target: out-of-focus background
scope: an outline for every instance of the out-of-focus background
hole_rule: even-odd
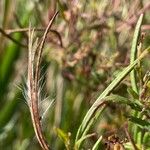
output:
[[[35,137],[28,106],[27,101],[23,96],[22,91],[26,92],[27,63],[28,57],[28,28],[30,23],[31,27],[35,28],[35,37],[42,37],[45,28],[57,9],[59,13],[55,20],[46,40],[41,67],[41,75],[42,99],[49,98],[45,101],[42,101],[40,105],[41,115],[47,108],[49,104],[53,101],[52,105],[43,118],[42,124],[44,133],[48,141],[53,149],[65,149],[64,142],[62,139],[62,134],[69,139],[69,144],[73,146],[77,130],[85,114],[95,100],[98,96],[124,67],[129,64],[129,59],[131,44],[136,23],[141,13],[144,13],[144,18],[141,30],[143,37],[143,47],[150,45],[150,0],[144,0],[73,0],[69,1],[65,0],[1,0],[0,3],[0,149],[11,150],[38,150],[40,147]],[[122,127],[126,120],[123,114],[128,113],[128,109],[119,105],[110,105],[103,113],[101,117],[91,129],[90,133],[96,132],[97,136],[87,139],[83,146],[86,149],[90,148],[95,142],[100,135]],[[127,77],[113,92],[123,96],[127,96],[127,87],[131,85]],[[147,57],[144,64],[147,69],[150,64]],[[105,143],[100,147],[105,150]]]

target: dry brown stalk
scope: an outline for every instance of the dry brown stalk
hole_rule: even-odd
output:
[[[40,67],[41,57],[44,45],[45,41],[46,38],[50,28],[51,28],[53,22],[58,13],[59,12],[56,12],[53,17],[50,21],[48,25],[42,38],[42,39],[39,49],[37,59],[36,69],[35,74],[35,83],[38,83],[39,77],[39,72],[40,68],[39,70]]]
[[[29,34],[29,43],[28,64],[28,81],[27,79],[28,90],[29,106],[30,111],[32,120],[32,122],[34,129],[35,133],[39,143],[43,150],[49,150],[51,149],[44,136],[42,129],[41,120],[40,122],[39,107],[39,102],[38,104],[39,98],[39,86],[38,82],[40,77],[39,73],[40,67],[41,58],[44,45],[47,34],[52,25],[53,22],[58,13],[57,11],[50,21],[46,29],[41,42],[39,46],[38,46],[37,42],[35,45],[31,45],[33,44],[33,37],[34,31],[33,29],[31,33],[31,29],[30,27]],[[35,54],[37,50],[37,60],[35,63]],[[34,63],[36,68],[34,70]]]

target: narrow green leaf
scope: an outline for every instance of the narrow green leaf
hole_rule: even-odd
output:
[[[148,49],[145,49],[138,59],[137,59],[131,64],[122,71],[112,82],[104,91],[97,99],[88,111],[85,116],[78,130],[76,138],[76,143],[78,140],[78,139],[82,138],[84,132],[85,135],[86,134],[88,130],[87,130],[86,129],[88,125],[89,123],[92,125],[94,123],[90,123],[90,122],[91,120],[93,121],[98,119],[97,118],[99,115],[99,111],[97,115],[97,117],[93,120],[92,119],[95,115],[96,112],[99,107],[99,105],[102,99],[104,98],[111,93],[116,86],[122,81],[135,66],[139,61],[149,53],[150,49],[150,47],[146,48]],[[83,131],[85,131],[86,130],[86,132]]]
[[[136,26],[133,38],[131,50],[130,59],[130,64],[132,64],[135,60],[137,57],[137,50],[138,40],[140,33],[140,31],[143,19],[143,14],[141,14],[136,25]],[[135,92],[137,93],[138,91],[136,78],[136,74],[134,69],[133,69],[130,74],[131,82],[132,87]]]
[[[150,131],[150,122],[147,121],[143,119],[132,116],[127,116],[129,119],[129,121],[133,122],[141,127],[141,128],[146,127],[147,128],[148,126]]]
[[[95,133],[91,134],[89,134],[84,136],[77,141],[75,145],[75,150],[77,149],[78,150],[79,149],[79,145],[86,139],[91,137],[95,135]]]
[[[102,137],[101,135],[94,145],[92,149],[93,150],[98,150],[101,140],[102,142]]]
[[[141,27],[143,19],[143,14],[141,14],[136,25],[134,34],[132,44],[130,56],[130,64],[132,64],[135,60],[137,57],[137,49],[138,41],[140,34]],[[137,76],[136,77],[136,73],[135,69],[133,69],[130,74],[131,84],[132,88],[136,94],[137,93],[139,92],[138,89],[136,78]],[[137,135],[141,135],[137,133],[140,131],[136,125],[134,129],[135,130],[134,135],[134,137],[140,137]],[[137,113],[138,112],[135,112],[135,116]]]
[[[129,88],[131,87],[127,88],[127,90],[129,94],[129,96],[130,94],[132,98],[137,99],[139,98],[138,94],[131,88]]]

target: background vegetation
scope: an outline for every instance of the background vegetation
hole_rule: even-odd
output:
[[[70,1],[64,0],[0,0],[0,85],[0,149],[11,150],[27,150],[25,149],[36,150],[41,149],[35,137],[35,136],[26,97],[23,96],[26,91],[27,65],[28,59],[28,33],[29,21],[35,29],[37,38],[42,36],[48,23],[57,9],[59,13],[55,20],[46,40],[42,59],[41,70],[41,79],[42,101],[40,104],[41,117],[44,114],[42,121],[44,133],[48,142],[53,149],[82,149],[113,149],[118,148],[133,149],[142,149],[146,150],[150,149],[150,140],[149,101],[150,92],[149,77],[149,66],[150,64],[148,55],[135,69],[136,73],[136,80],[137,89],[130,83],[133,82],[132,77],[128,76],[113,88],[113,95],[106,98],[105,104],[107,107],[103,109],[101,114],[92,125],[88,133],[88,136],[84,136],[79,142],[75,141],[78,129],[82,122],[85,115],[94,102],[104,90],[118,75],[123,69],[130,64],[130,56],[132,64],[136,58],[132,57],[131,47],[136,24],[139,18],[140,14],[144,13],[138,44],[138,50],[137,59],[141,52],[150,45],[150,2],[147,0],[90,0],[82,1],[74,0]],[[80,146],[78,145],[84,138],[85,140]],[[50,103],[50,108],[45,112]],[[98,145],[94,145],[96,141]]]

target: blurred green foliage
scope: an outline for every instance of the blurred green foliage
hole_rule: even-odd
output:
[[[14,42],[1,32],[0,37],[0,121],[0,149],[11,150],[24,150],[28,149],[33,150],[38,150],[40,147],[35,137],[28,106],[26,105],[27,101],[22,94],[25,86],[27,69],[28,49],[22,45],[28,45],[28,32],[14,31],[17,29],[28,28],[30,22],[35,29],[45,29],[49,21],[52,17],[55,11],[59,9],[59,13],[52,27],[53,32],[49,32],[44,49],[43,59],[41,67],[42,83],[44,87],[42,91],[42,98],[49,96],[50,103],[54,98],[54,102],[43,120],[43,130],[47,140],[53,149],[73,149],[74,144],[77,131],[86,113],[97,97],[118,74],[123,68],[129,64],[131,44],[136,23],[141,13],[144,13],[144,18],[141,29],[141,35],[144,35],[142,41],[142,50],[150,45],[150,21],[149,14],[150,2],[147,0],[126,1],[122,0],[80,0],[82,1],[74,0],[70,1],[64,0],[17,0],[13,1],[9,0],[0,0],[0,31],[3,31],[21,44],[18,44]],[[120,135],[117,129],[121,129],[127,121],[134,122],[129,125],[129,131],[132,137],[134,131],[132,131],[132,125],[135,124],[140,128],[138,133],[144,135],[140,143],[138,137],[133,137],[134,141],[140,149],[150,149],[150,144],[147,142],[150,140],[149,129],[149,120],[145,121],[143,117],[136,118],[131,112],[131,108],[119,102],[114,104],[111,102],[104,111],[103,114],[89,132],[96,135],[87,138],[82,146],[85,149],[92,148],[95,142],[100,138],[99,149],[106,149],[105,143],[111,142],[107,138],[113,133]],[[140,95],[136,94],[131,87],[129,77],[127,77],[117,88],[113,90],[114,94],[126,97],[129,99],[136,99],[136,104]],[[142,82],[144,75],[149,68],[149,56],[143,62],[140,67],[142,75],[138,79],[138,84],[142,91]],[[36,31],[36,36],[41,37],[43,34],[43,30]],[[149,102],[145,102],[145,97],[143,98],[145,109],[149,108]],[[126,149],[132,149],[132,144],[128,142],[125,146]],[[46,110],[46,106],[43,106],[42,111]],[[124,139],[129,137],[124,134]],[[22,90],[18,89],[18,86],[22,88]],[[129,106],[134,102],[131,101]],[[101,141],[101,134],[103,138]],[[97,147],[96,145],[93,150]]]

